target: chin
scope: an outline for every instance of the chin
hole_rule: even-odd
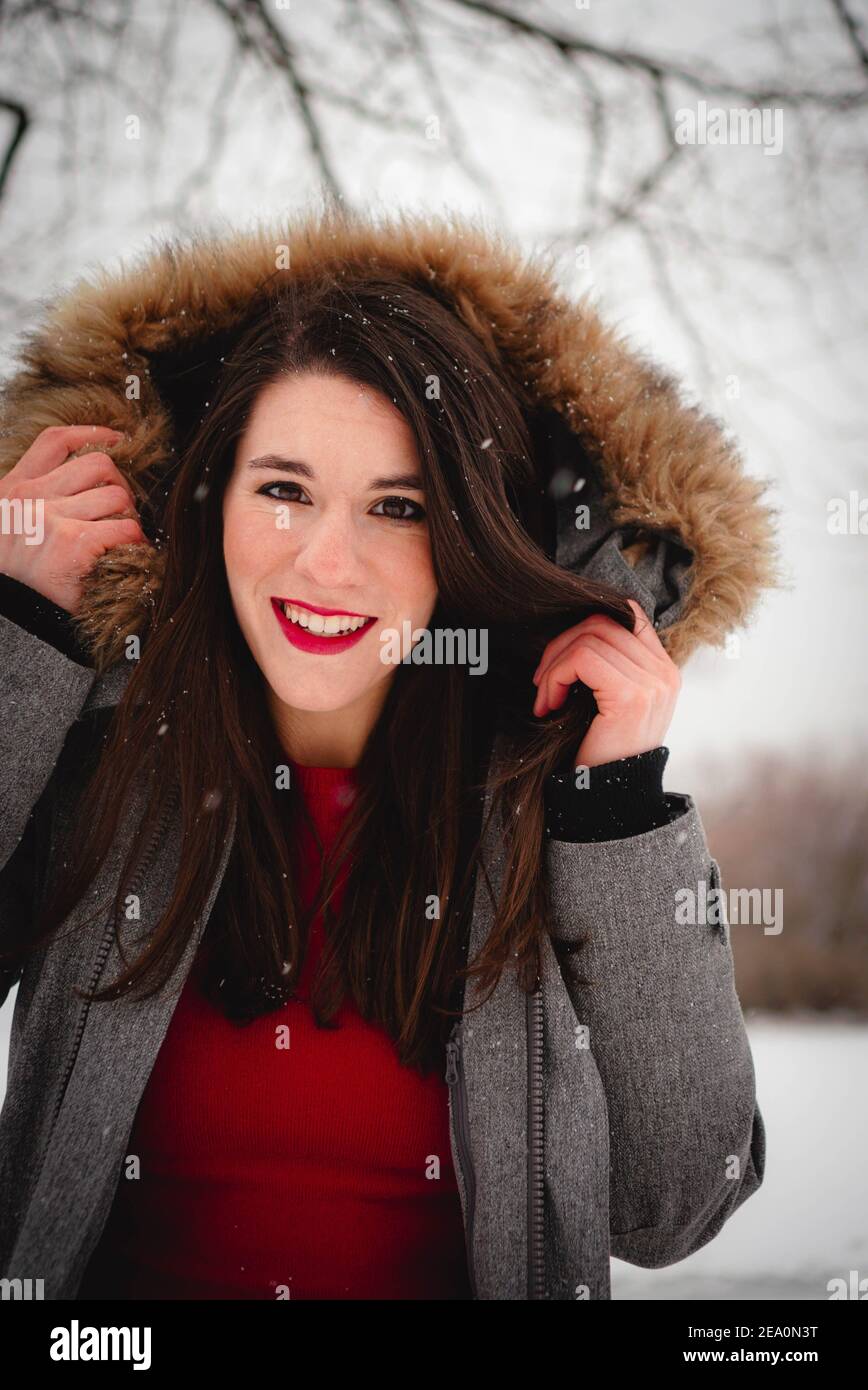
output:
[[[338,712],[356,701],[372,688],[371,684],[362,683],[344,688],[339,687],[334,683],[313,686],[310,682],[293,681],[293,679],[268,679],[274,697],[288,707],[300,711],[316,713]]]

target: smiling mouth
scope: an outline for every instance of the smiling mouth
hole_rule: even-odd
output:
[[[323,613],[303,604],[275,597],[273,601],[289,622],[311,633],[321,637],[336,637],[347,636],[360,631],[376,621],[376,617],[356,614],[337,612]]]

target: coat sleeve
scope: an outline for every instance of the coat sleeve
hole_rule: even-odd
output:
[[[32,870],[35,838],[31,817],[52,776],[69,731],[81,713],[98,673],[92,668],[81,664],[51,643],[3,613],[10,610],[5,603],[0,608],[0,818],[0,951],[3,946],[2,925],[15,920],[14,914],[28,910],[33,900]],[[0,1004],[4,1001],[21,970],[0,959]]]
[[[546,835],[558,841],[585,842],[628,838],[659,827],[683,813],[680,797],[671,798],[663,791],[662,778],[669,750],[663,744],[654,749],[591,767],[588,784],[578,791],[572,752],[564,761],[561,767],[547,777],[543,790]]]
[[[728,921],[723,907],[719,924],[710,903],[704,915],[700,903],[721,884],[718,864],[710,855],[700,815],[691,797],[682,796],[683,814],[666,825],[629,838],[592,843],[547,842],[546,855],[552,906],[551,937],[579,1024],[588,1025],[588,1044],[600,1074],[608,1107],[610,1146],[610,1249],[614,1257],[645,1267],[660,1267],[679,1261],[711,1240],[736,1209],[762,1184],[765,1159],[764,1124],[756,1101],[754,1065],[734,979]],[[699,908],[688,923],[691,893]]]

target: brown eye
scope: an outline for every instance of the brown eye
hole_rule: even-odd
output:
[[[272,497],[276,500],[301,500],[296,496],[285,498],[276,498],[270,490],[274,488],[294,489],[296,493],[303,491],[297,483],[281,481],[264,485],[257,489],[257,494]]]
[[[408,498],[393,496],[381,500],[375,507],[385,506],[393,509],[388,512],[379,514],[386,515],[389,519],[401,522],[410,522],[417,523],[425,520],[426,514],[423,508],[417,503]],[[396,514],[396,509],[407,507],[414,509],[410,515],[402,515]]]

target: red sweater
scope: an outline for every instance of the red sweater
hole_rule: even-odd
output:
[[[138,1108],[126,1153],[140,1157],[141,1177],[129,1180],[122,1172],[111,1212],[80,1289],[79,1298],[182,1299],[469,1299],[462,1218],[449,1141],[447,1083],[440,1073],[425,1077],[400,1064],[393,1044],[381,1026],[364,1021],[351,1001],[345,1001],[333,1030],[317,1028],[306,1000],[324,929],[318,915],[299,983],[301,997],[241,1027],[231,1022],[200,994],[195,969],[189,974]],[[325,847],[332,843],[353,793],[353,769],[303,767],[291,766]],[[320,862],[310,832],[299,822],[297,863],[301,896],[308,904],[319,881]]]

